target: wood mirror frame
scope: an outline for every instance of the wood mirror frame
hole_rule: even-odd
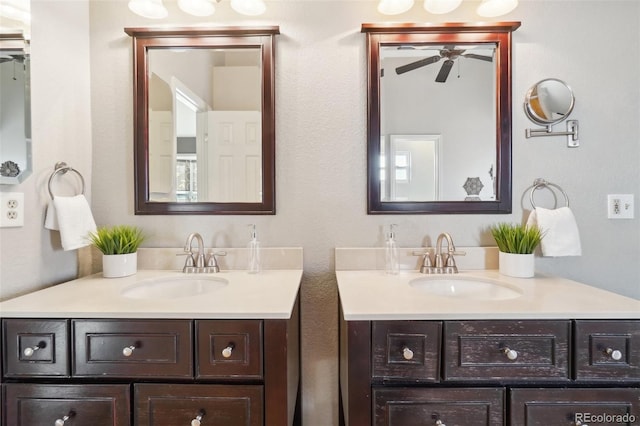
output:
[[[368,214],[506,214],[512,212],[512,162],[511,158],[512,128],[511,50],[511,33],[520,26],[520,22],[497,22],[472,24],[450,23],[428,25],[408,24],[362,24],[361,30],[367,37],[368,83],[368,125],[367,148],[368,187]],[[380,50],[381,45],[399,45],[411,43],[444,45],[454,44],[495,43],[496,81],[495,103],[496,107],[496,176],[495,189],[496,199],[488,201],[382,201],[380,186],[380,137],[381,133]]]
[[[250,27],[155,27],[125,28],[125,32],[133,38],[134,72],[134,143],[135,215],[199,214],[208,215],[233,214],[275,214],[275,95],[274,72],[274,36],[279,34],[279,26],[258,26]],[[261,161],[262,181],[262,202],[165,202],[149,201],[149,160],[148,156],[149,140],[148,126],[149,122],[148,103],[149,88],[148,73],[148,49],[153,48],[254,48],[261,49],[262,55],[261,89],[262,141]]]

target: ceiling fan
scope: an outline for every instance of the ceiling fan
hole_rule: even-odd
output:
[[[493,57],[471,53],[465,53],[466,49],[456,49],[456,47],[452,45],[445,45],[443,48],[439,50],[439,54],[425,58],[397,67],[395,72],[399,75],[437,62],[443,59],[445,59],[435,80],[436,82],[445,83],[456,59],[460,57],[465,57],[489,62],[493,62]]]

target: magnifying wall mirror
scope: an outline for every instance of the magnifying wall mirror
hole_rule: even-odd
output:
[[[511,33],[521,25],[517,22],[486,24],[440,24],[429,26],[410,24],[362,24],[362,32],[367,33],[368,73],[368,214],[409,213],[511,213]]]
[[[237,27],[195,28],[130,28],[124,29],[134,40],[135,108],[135,214],[275,214],[275,123],[273,37],[279,33],[278,27]]]
[[[575,101],[574,95],[572,90],[566,83],[561,80],[553,78],[549,78],[540,81],[530,88],[525,97],[525,111],[529,119],[538,124],[545,125],[552,125],[560,122],[564,120],[569,116],[573,109]]]
[[[0,184],[17,184],[25,180],[32,172],[31,135],[30,70],[30,54],[28,41],[24,39],[22,33],[0,33]]]

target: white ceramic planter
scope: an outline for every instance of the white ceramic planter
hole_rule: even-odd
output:
[[[103,255],[102,259],[103,265],[103,277],[108,278],[115,278],[129,276],[135,274],[137,271],[137,253],[128,253],[130,254],[110,255]]]
[[[528,278],[534,276],[535,270],[534,254],[519,254],[499,252],[499,272],[504,275],[521,278]]]

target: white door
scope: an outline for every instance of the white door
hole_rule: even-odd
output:
[[[173,135],[173,124],[172,113],[169,111],[150,111],[149,116],[149,197],[150,201],[175,201],[175,181],[176,159],[176,144]]]
[[[209,194],[213,202],[262,202],[261,139],[261,111],[210,111],[208,122],[208,138],[207,185]]]

